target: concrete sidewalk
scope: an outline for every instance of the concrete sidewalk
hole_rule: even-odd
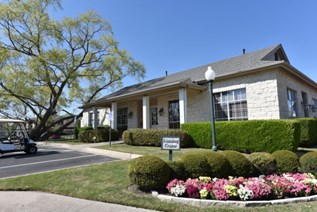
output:
[[[86,144],[82,144],[74,145],[61,143],[47,142],[37,142],[38,147],[43,146],[48,146],[64,148],[70,149],[78,151],[86,152],[98,155],[109,156],[109,157],[116,158],[120,160],[126,160],[136,158],[142,156],[137,154],[125,153],[116,151],[99,149],[93,148],[96,147],[105,145],[109,145],[109,142],[92,143]],[[115,141],[117,142],[112,142],[112,144],[124,143],[121,141]]]
[[[107,212],[149,212],[154,211],[145,209],[126,206],[114,204],[92,201],[69,197],[60,195],[38,192],[33,192],[25,191],[27,192],[5,191],[0,191],[0,204],[1,206],[0,211],[21,212],[62,212],[84,212],[88,211],[93,212],[100,212],[98,211]]]

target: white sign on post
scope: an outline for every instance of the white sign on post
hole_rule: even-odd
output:
[[[164,150],[180,150],[180,138],[178,137],[167,136],[165,137],[161,137],[161,149]]]

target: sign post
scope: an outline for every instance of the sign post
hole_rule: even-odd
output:
[[[172,161],[172,156],[173,150],[180,150],[180,137],[172,136],[162,136],[161,139],[161,149],[164,150],[169,150],[169,160]]]
[[[111,112],[109,112],[109,120],[110,124],[109,131],[109,144],[111,148],[111,131],[112,127],[111,129],[111,124],[113,120],[113,113]]]

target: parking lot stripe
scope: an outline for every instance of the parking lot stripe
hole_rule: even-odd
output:
[[[79,156],[70,158],[60,159],[45,161],[30,163],[15,165],[10,166],[0,167],[0,169],[12,168],[15,167],[28,166],[38,164],[48,163],[60,161],[70,160],[75,159],[89,157],[95,157],[99,155],[85,155],[83,156]]]

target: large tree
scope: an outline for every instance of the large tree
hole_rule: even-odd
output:
[[[0,4],[0,26],[1,30],[0,39],[0,113],[8,117],[23,117],[35,121],[35,126],[30,133],[31,137],[36,140],[46,139],[55,132],[64,128],[73,122],[74,115],[81,115],[82,111],[78,114],[73,114],[69,109],[74,103],[81,104],[88,103],[96,98],[102,90],[120,86],[124,77],[131,76],[138,80],[144,77],[145,70],[143,65],[132,58],[127,51],[118,48],[118,42],[114,39],[110,24],[99,15],[92,11],[83,14],[76,18],[68,17],[61,19],[54,19],[51,13],[61,10],[61,2],[57,0],[11,0]],[[69,114],[61,118],[56,118],[56,114]],[[63,121],[64,125],[58,125]]]

